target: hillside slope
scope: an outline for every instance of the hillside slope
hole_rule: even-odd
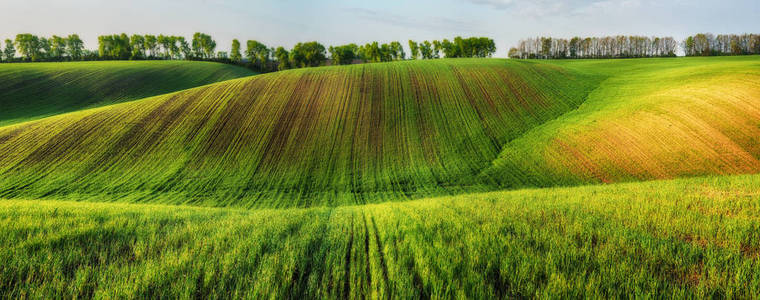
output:
[[[530,129],[577,107],[602,78],[548,64],[485,59],[416,61],[293,70],[234,80],[158,97],[63,115],[0,128],[0,197],[16,197],[142,201],[228,206],[261,207],[332,205],[406,199],[424,196],[486,189],[476,181],[476,175],[496,157],[504,144]]]
[[[569,68],[577,68],[609,76],[579,109],[536,128],[506,145],[493,166],[484,172],[483,177],[504,187],[569,185],[669,178],[711,174],[739,174],[760,172],[760,56],[740,57],[659,59],[611,61],[568,61],[554,63]]]
[[[204,62],[170,61],[105,61],[101,62],[42,63],[28,63],[0,64],[0,126],[82,109],[144,98],[181,90],[230,79],[253,75],[252,71],[240,67],[223,64]]]

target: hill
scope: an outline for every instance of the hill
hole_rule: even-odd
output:
[[[544,63],[483,59],[459,59],[455,60],[415,61],[292,70],[230,81],[128,103],[77,112],[0,128],[0,196],[9,197],[143,201],[221,206],[276,207],[352,204],[404,199],[488,189],[477,181],[477,175],[495,159],[504,144],[536,126],[578,107],[603,77]]]
[[[712,174],[739,174],[760,172],[760,56],[745,57],[684,58],[674,59],[641,59],[614,61],[601,61],[587,60],[553,62],[567,68],[577,68],[608,76],[578,109],[533,129],[519,138],[507,143],[493,166],[484,171],[483,176],[505,188],[584,184],[671,178]]]
[[[760,212],[759,175],[731,177],[701,178],[596,186],[499,192],[335,208],[244,210],[151,205],[25,200],[0,200],[0,253],[0,294],[5,298],[249,298],[522,298],[661,298],[757,298],[760,287]]]
[[[215,63],[179,61],[106,61],[102,62],[40,63],[26,63],[0,64],[0,126],[31,120],[62,113],[149,97],[230,79],[254,75],[250,70],[235,66]]]

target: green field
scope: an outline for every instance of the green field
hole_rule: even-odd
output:
[[[249,69],[229,65],[201,62],[161,61],[106,61],[102,62],[36,63],[3,64],[0,69],[0,126],[12,124],[77,110],[139,99],[235,78],[254,75]]]
[[[198,81],[167,83],[155,78],[149,90],[136,82],[103,101],[83,96],[62,108],[28,95],[7,101],[13,107],[24,107],[0,121],[0,160],[0,274],[0,293],[7,298],[187,298],[191,297],[296,298],[458,298],[572,297],[756,298],[760,289],[760,191],[760,168],[760,56],[695,58],[537,61],[489,59],[446,59],[298,69],[209,83],[246,75],[235,69],[217,70],[225,75],[208,77],[208,71],[190,71]],[[142,62],[144,69],[165,69],[165,62]],[[51,87],[46,96],[67,92],[68,84]],[[11,73],[9,65],[0,65],[0,82]],[[56,64],[24,64],[29,68],[49,68]],[[112,72],[101,62],[97,72]]]

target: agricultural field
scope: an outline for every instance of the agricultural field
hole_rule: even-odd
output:
[[[246,69],[209,63],[141,62],[141,69],[171,70],[160,64],[176,65],[186,77],[163,74],[177,81],[147,80],[145,89],[113,88],[101,101],[75,91],[63,106],[50,99],[75,85],[47,80],[49,100],[27,101],[35,90],[19,91],[16,98],[0,98],[16,110],[0,117],[0,172],[0,274],[0,294],[6,298],[528,298],[617,298],[621,297],[716,298],[760,298],[760,56],[740,57],[566,60],[439,59],[297,69],[252,76]],[[81,63],[77,83],[92,71],[110,78],[119,73],[101,63]],[[14,78],[19,66],[0,65],[0,77]],[[66,64],[22,64],[34,70]]]
[[[48,116],[94,107],[140,99],[230,79],[254,75],[249,69],[216,63],[180,61],[103,61],[94,62],[40,63],[6,64],[0,67],[0,126],[37,119]]]

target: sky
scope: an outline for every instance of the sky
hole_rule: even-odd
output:
[[[421,0],[410,1],[390,0],[379,1],[331,0],[316,1],[298,0],[123,0],[8,0],[0,8],[0,39],[13,38],[18,33],[33,33],[41,36],[79,34],[88,49],[97,49],[97,35],[122,33],[181,35],[190,38],[194,32],[205,32],[217,40],[218,50],[228,50],[232,39],[246,40],[254,39],[271,46],[291,47],[298,42],[319,41],[327,46],[354,43],[401,41],[405,45],[409,39],[421,41],[464,36],[486,36],[495,39],[498,57],[506,57],[508,49],[523,38],[539,36],[565,37],[580,36],[624,35],[671,36],[679,40],[697,32],[728,33],[760,33],[760,0],[687,1],[683,0],[577,0],[561,1],[539,0]]]

